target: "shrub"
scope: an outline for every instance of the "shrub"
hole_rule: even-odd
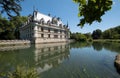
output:
[[[32,68],[31,69],[27,69],[24,67],[17,66],[16,70],[12,72],[9,72],[5,74],[6,73],[2,73],[0,76],[3,78],[37,78],[38,76],[38,74],[36,70]]]

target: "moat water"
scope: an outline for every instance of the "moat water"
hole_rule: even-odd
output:
[[[110,42],[104,43],[97,42],[91,43],[81,43],[75,42],[77,43],[66,44],[68,43],[60,43],[42,44],[33,45],[23,48],[23,49],[18,47],[18,49],[5,48],[5,50],[1,50],[0,53],[0,73],[3,72],[13,71],[16,67],[20,65],[31,68],[35,68],[39,74],[40,76],[40,78],[120,78],[120,74],[118,73],[116,68],[114,64],[115,56],[120,53],[120,43],[114,43]]]

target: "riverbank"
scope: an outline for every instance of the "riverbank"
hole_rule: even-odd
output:
[[[0,46],[8,46],[13,45],[14,46],[15,45],[20,45],[29,44],[33,43],[29,40],[0,40]],[[66,42],[70,43],[76,41],[74,40],[70,39]],[[48,43],[53,43],[51,42],[45,42]],[[54,42],[57,43],[59,42]],[[60,43],[62,43],[61,41]],[[38,44],[40,44],[39,42]]]
[[[0,40],[0,46],[5,46],[16,45],[20,45],[28,44],[32,43],[28,40]]]
[[[120,43],[120,39],[94,39],[93,42],[116,42]]]

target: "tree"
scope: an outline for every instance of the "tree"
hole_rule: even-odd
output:
[[[0,17],[0,39],[14,39],[15,38],[14,35],[14,29],[15,27],[13,23],[8,21],[7,19],[2,17],[1,15]]]
[[[113,4],[112,0],[72,0],[75,2],[79,4],[79,11],[78,16],[82,18],[80,18],[80,23],[77,25],[83,27],[85,23],[86,24],[92,24],[94,21],[101,22],[102,18],[101,20],[101,15],[102,17],[105,13],[106,12],[110,10],[112,6],[112,2]]]
[[[71,35],[71,39],[73,39],[77,41],[87,41],[87,37],[83,34],[76,32],[78,33],[72,33]]]
[[[94,30],[92,34],[92,38],[95,39],[100,39],[102,36],[102,31],[99,29],[95,30]]]
[[[19,40],[20,35],[19,31],[19,27],[22,26],[23,23],[27,21],[28,18],[24,16],[15,16],[10,18],[10,22],[12,22],[15,26],[15,27],[14,31],[15,29],[14,34],[17,40],[18,38]]]
[[[91,38],[91,33],[86,33],[83,35],[85,35],[87,39]]]
[[[21,11],[21,7],[19,3],[24,0],[0,0],[0,8],[1,6],[0,12],[1,14],[5,12],[7,13],[7,15],[11,17],[12,16],[14,15],[12,14],[20,15],[19,11]]]
[[[19,28],[26,20],[27,22],[27,17],[23,16],[19,16],[11,17],[10,21],[9,19],[8,21],[7,19],[2,17],[1,15],[0,17],[0,39],[19,39],[20,34],[19,33]]]
[[[103,33],[103,38],[106,39],[111,39],[112,37],[112,35],[111,30],[105,30]]]
[[[112,28],[108,29],[103,32],[103,38],[106,39],[120,39],[120,26],[119,26]]]

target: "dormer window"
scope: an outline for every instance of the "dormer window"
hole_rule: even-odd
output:
[[[62,24],[60,24],[59,25],[62,29]]]
[[[66,25],[63,25],[64,28],[66,28]]]
[[[44,25],[44,19],[42,18],[41,17],[40,24]]]
[[[47,22],[47,25],[51,25],[51,23],[49,19]]]
[[[56,24],[57,26],[58,22],[57,18],[53,17],[52,20],[52,24]]]
[[[34,11],[33,13],[33,17],[37,17],[37,11]]]

